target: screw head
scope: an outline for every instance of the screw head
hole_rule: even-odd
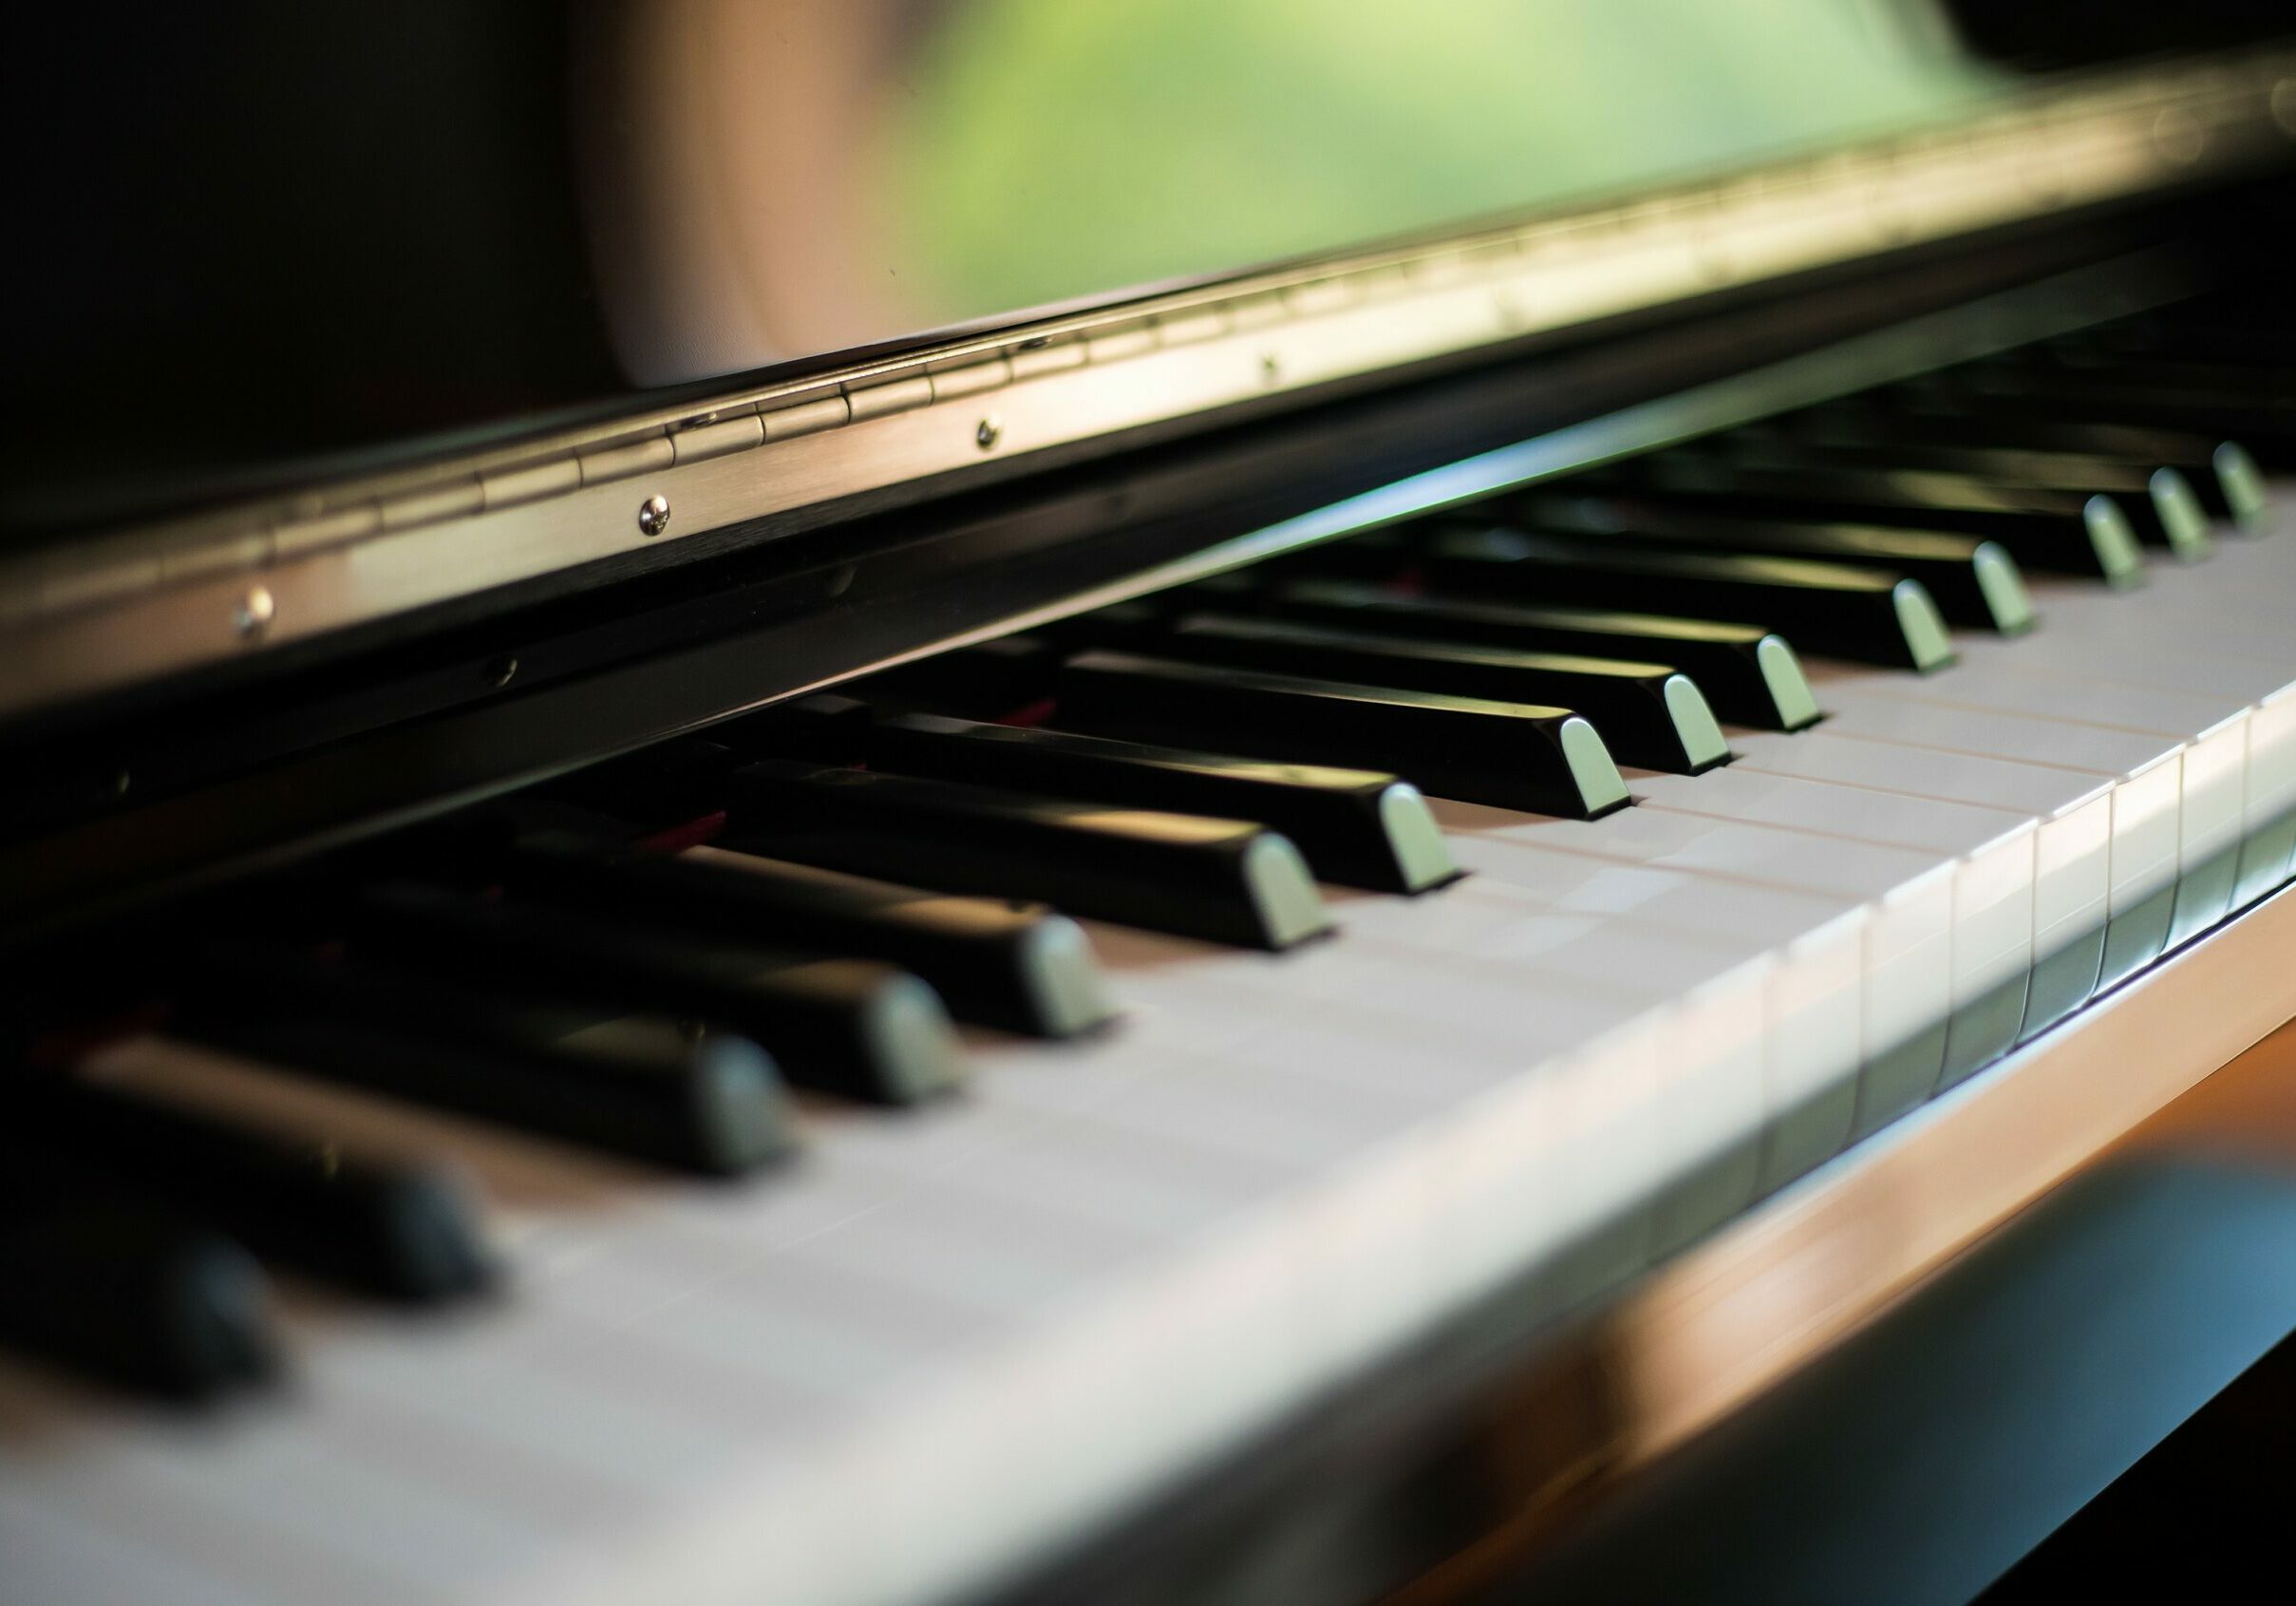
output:
[[[637,518],[638,526],[643,534],[649,538],[657,536],[668,526],[670,517],[670,505],[667,498],[658,493],[648,498],[639,508]]]
[[[1260,370],[1263,383],[1273,385],[1281,380],[1282,365],[1279,356],[1270,350],[1260,357]]]
[[[1001,438],[1002,428],[1000,420],[993,414],[981,419],[976,426],[975,435],[976,444],[983,450],[992,449]]]
[[[2187,111],[2172,106],[2161,111],[2155,120],[2152,135],[2155,149],[2163,158],[2178,165],[2189,165],[2197,161],[2205,149],[2208,136],[2201,124]]]
[[[276,609],[275,599],[266,587],[257,584],[247,591],[234,609],[233,621],[235,631],[245,638],[258,635],[273,618]]]

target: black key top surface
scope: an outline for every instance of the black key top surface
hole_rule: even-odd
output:
[[[501,865],[514,891],[527,886],[584,907],[608,910],[739,942],[794,946],[803,941],[907,968],[932,984],[958,1018],[1041,1036],[1064,1037],[1098,1027],[1116,1011],[1086,936],[1074,921],[1042,904],[943,894],[702,845],[669,857],[635,853],[563,832],[541,832],[516,841]]]
[[[1517,598],[1641,610],[1754,622],[1783,634],[1799,649],[1891,667],[1928,671],[1951,663],[1954,656],[1943,618],[1920,583],[1871,568],[1791,558],[1615,550],[1591,542],[1502,530],[1458,530],[1438,536],[1424,561],[1440,595]]]
[[[1485,602],[1398,593],[1362,582],[1342,580],[1294,580],[1279,584],[1259,599],[1259,608],[1273,616],[1448,642],[1477,643],[1521,650],[1624,657],[1669,665],[1692,675],[1719,715],[1735,723],[1764,729],[1794,730],[1815,723],[1820,714],[1797,659],[1784,638],[1758,626],[1597,609]]]
[[[2016,450],[2106,462],[2147,475],[2163,466],[2178,470],[2211,515],[2252,531],[2269,525],[2261,468],[2238,443],[2216,437],[2132,425],[2067,420],[1997,408],[1959,409],[1948,395],[1905,389],[1793,415],[1778,422],[1778,431],[1794,438],[1872,444],[1894,442],[1939,446]]]
[[[1042,899],[1072,913],[1225,943],[1279,950],[1327,931],[1330,921],[1306,864],[1289,840],[1252,822],[1054,800],[907,776],[762,760],[732,777],[727,845],[841,870],[961,891]]]
[[[1605,477],[1603,486],[1666,497],[1688,507],[1737,519],[1779,518],[1829,522],[1899,524],[1997,540],[2028,569],[2075,574],[2126,586],[2142,581],[2141,560],[2136,533],[2118,501],[2109,496],[1997,486],[1955,475],[1929,472],[1806,467],[1792,469],[1743,466],[1691,453],[1672,452],[1634,462]]]
[[[1669,666],[1584,655],[1539,652],[1358,632],[1290,621],[1198,614],[1183,619],[1158,652],[1171,657],[1364,684],[1393,686],[1501,701],[1565,708],[1590,720],[1620,762],[1675,773],[1696,774],[1729,760],[1728,745],[1695,682]]]
[[[1279,674],[1098,651],[1072,657],[1063,671],[1056,716],[1063,727],[1152,743],[1205,745],[1286,762],[1375,767],[1393,771],[1436,796],[1590,820],[1628,804],[1628,793],[1593,725],[1565,709]]]
[[[1446,884],[1459,874],[1418,789],[1391,775],[1356,769],[1285,764],[1050,730],[989,725],[920,714],[882,720],[870,734],[869,758],[874,768],[1059,797],[1255,821],[1278,829],[1297,844],[1320,878],[1376,890],[1411,894]]]
[[[351,957],[323,956],[290,947],[231,941],[203,944],[186,956],[193,975],[177,999],[168,1029],[179,1035],[273,1064],[637,1159],[711,1174],[739,1174],[787,1152],[795,1143],[793,1114],[772,1059],[740,1036],[683,1030],[671,1021],[614,1018],[606,1010],[567,1008]]]
[[[1508,504],[1508,514],[1527,530],[1657,549],[1798,557],[1867,566],[1915,578],[1928,589],[1947,619],[1955,624],[2016,635],[2032,628],[2034,612],[2015,559],[1999,543],[1975,538],[1886,526],[1732,519],[1675,506],[1661,499],[1555,496],[1520,499]]]
[[[206,1229],[182,1226],[139,1204],[93,1198],[58,1202],[22,1196],[11,1186],[0,1185],[0,1342],[118,1386],[190,1401],[203,1401],[277,1371],[280,1349],[271,1317],[268,1283],[253,1258],[238,1244]]]
[[[724,1024],[764,1048],[792,1083],[871,1102],[906,1105],[945,1092],[961,1079],[963,1052],[938,995],[920,977],[882,963],[722,943],[548,901],[482,902],[445,888],[401,884],[369,888],[354,900],[352,944],[413,968],[503,980],[546,995],[602,1002],[633,1013],[699,1017]]]
[[[1801,440],[1766,431],[1745,431],[1699,444],[1699,449],[1733,463],[1785,471],[1838,468],[1892,475],[1942,475],[1988,486],[2058,495],[2110,495],[2143,539],[2191,560],[2207,556],[2212,547],[2207,509],[2181,470],[2164,465],[2146,467],[2113,459],[1992,446],[1984,448],[1890,442],[1872,444]]]
[[[143,1094],[68,1076],[30,1077],[0,1098],[0,1122],[12,1127],[28,1166],[46,1167],[62,1186],[74,1178],[101,1178],[108,1188],[165,1203],[221,1228],[257,1251],[324,1277],[395,1298],[424,1301],[474,1291],[490,1276],[474,1201],[457,1179],[442,1169],[361,1154],[319,1136],[254,1126]]]

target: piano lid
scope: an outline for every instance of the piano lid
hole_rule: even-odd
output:
[[[680,0],[676,3],[309,6],[237,0],[218,9],[54,13],[40,49],[11,51],[15,216],[37,240],[4,303],[12,400],[0,521],[11,541],[167,510],[206,499],[442,448],[849,351],[1260,267],[1959,113],[2006,78],[1956,52],[1929,0],[1778,0],[1722,8],[1690,0],[1460,0],[1435,9],[1328,0]]]

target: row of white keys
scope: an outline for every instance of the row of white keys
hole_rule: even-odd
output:
[[[2098,986],[2111,909],[2112,856],[2117,831],[2140,822],[2128,809],[2116,816],[2111,784],[2084,773],[1994,758],[1934,751],[1915,753],[1890,745],[1831,734],[1823,727],[1790,737],[1734,732],[1735,771],[1797,777],[1881,795],[1901,795],[1984,806],[2035,822],[2033,954],[2023,1038],[2064,1018],[2087,1001]]]
[[[1839,915],[1862,911],[1859,1062],[1841,1068],[1857,1082],[1851,1137],[1863,1136],[1930,1096],[1943,1069],[1952,991],[1955,864],[1935,853],[1843,839],[1818,840],[1792,830],[1641,807],[1588,823],[1440,803],[1436,805],[1462,868],[1501,880],[1529,872],[1513,855],[1524,847],[1708,878],[1741,888],[1764,887],[1822,898]],[[1731,929],[1724,916],[1712,928],[1725,936]]]
[[[2013,1047],[2023,1020],[2034,956],[2038,821],[2010,811],[1898,794],[1885,794],[1734,767],[1697,777],[1636,776],[1631,785],[1638,803],[1647,807],[1741,821],[1820,838],[1843,838],[1933,853],[1954,862],[1952,981],[1942,1084],[1957,1081]]]
[[[1974,754],[2064,770],[2111,785],[2115,824],[2109,917],[2099,986],[2111,986],[2157,958],[2169,937],[2179,882],[2181,829],[2186,801],[2185,746],[2177,736],[2145,734],[1873,694],[1854,677],[1830,680],[1824,668],[1813,668],[1814,687],[1828,719],[1821,728],[1834,737],[1887,745],[1905,774],[1919,774],[1925,751]],[[2222,774],[2219,767],[2204,773],[2211,784],[2203,798],[2212,819],[2222,815],[2228,782],[2236,820],[2238,773]]]
[[[2234,551],[2209,572],[2159,566],[2151,592],[2105,600],[2077,592],[2060,595],[2050,627],[2031,642],[1963,641],[1964,663],[1920,681],[1858,672],[1818,672],[1835,734],[2100,768],[2133,760],[2148,767],[2160,762],[2141,743],[2179,744],[2175,890],[2162,948],[2187,942],[2286,877],[2287,815],[2296,793],[2296,714],[2287,698],[2296,664],[2278,622],[2242,625],[2240,603],[2224,606],[2225,594],[2287,564],[2271,547]],[[2149,957],[2147,930],[2108,960],[2103,980],[2113,982]]]
[[[1477,874],[1460,885],[1417,905],[1362,897],[1338,904],[1344,937],[1378,965],[1390,951],[1406,949],[1541,988],[1631,987],[1664,999],[1751,964],[1762,993],[1760,1065],[1720,1059],[1708,1026],[1691,1021],[1676,1065],[1701,1064],[1704,1072],[1668,1099],[1660,1113],[1673,1132],[1672,1153],[1714,1167],[1709,1193],[1687,1189],[1660,1227],[1661,1241],[1672,1241],[1836,1152],[1851,1129],[1863,1036],[1861,985],[1865,915],[1846,899],[1746,884],[1540,848],[1486,841],[1468,847]],[[1466,806],[1444,804],[1456,822]],[[1702,1084],[1716,1096],[1698,1100]]]
[[[1281,958],[1206,953],[1190,964],[1139,973],[1118,964],[1115,979],[1143,1008],[1181,1018],[1229,1063],[1383,1086],[1422,1080],[1426,1058],[1492,1067],[1496,1083],[1532,1076],[1559,1100],[1573,1099],[1581,1072],[1548,1073],[1599,1044],[1632,1042],[1606,1070],[1599,1105],[1554,1112],[1555,1129],[1577,1132],[1577,1143],[1515,1150],[1533,1194],[1515,1201],[1569,1240],[1621,1222],[1643,1224],[1615,1244],[1617,1254],[1647,1256],[1652,1204],[1671,1181],[1732,1155],[1702,1195],[1708,1211],[1692,1231],[1741,1205],[1753,1195],[1755,1154],[1767,1107],[1763,1086],[1768,959],[1758,948],[1725,947],[1604,911],[1567,912],[1471,880],[1407,908],[1437,920],[1453,939],[1474,930],[1477,942],[1391,936],[1417,922],[1385,919],[1397,903],[1365,898],[1341,904],[1342,933],[1329,944]],[[1141,944],[1135,938],[1101,945],[1120,954]]]
[[[2129,617],[2100,605],[2111,600],[2060,587],[2042,592],[2050,627],[2029,644],[1974,643],[1964,649],[1967,661],[1987,666],[2004,659],[2019,674],[2188,692],[2249,709],[2247,790],[2243,802],[2243,842],[2230,906],[2245,907],[2287,879],[2296,856],[2296,654],[2287,622],[2290,595],[2296,595],[2296,539],[2226,543],[2214,560],[2187,578],[2170,575],[2141,599],[2146,605],[2134,632]]]

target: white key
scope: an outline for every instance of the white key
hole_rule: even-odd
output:
[[[1845,697],[1832,713],[1825,729],[1835,736],[1888,744],[1897,748],[1909,768],[1919,768],[1927,751],[1969,753],[2068,769],[2112,783],[2114,821],[2110,916],[2099,988],[2114,985],[2159,956],[2169,934],[2180,864],[2184,777],[2183,744],[2167,739],[2016,716],[1873,698]],[[2201,770],[2194,778],[2205,818],[2212,823],[2225,817],[2227,797],[2237,798],[2238,773],[2219,765]]]
[[[1803,833],[1914,848],[1956,859],[1952,1011],[1946,1053],[1944,1084],[1957,1082],[2013,1047],[2022,1025],[2033,955],[2034,875],[2037,822],[2002,810],[1861,790],[1734,767],[1697,777],[1638,777],[1633,789],[1647,806],[1711,816]]]
[[[1854,1116],[1855,1072],[1863,1062],[1862,966],[1864,907],[1849,900],[1536,848],[1490,844],[1481,850],[1483,871],[1438,897],[1408,901],[1342,895],[1334,909],[1347,936],[1378,935],[1441,952],[1516,956],[1525,934],[1538,929],[1527,915],[1605,915],[1628,933],[1685,935],[1739,958],[1775,954],[1767,1011],[1762,1187],[1774,1187],[1832,1157],[1849,1139]]]
[[[1929,1096],[1941,1077],[1951,994],[1952,865],[1934,855],[1843,841],[1819,841],[1784,831],[1638,808],[1587,823],[1442,803],[1436,805],[1461,866],[1505,877],[1499,846],[1543,848],[1829,896],[1847,908],[1867,907],[1863,964],[1863,1061],[1854,1134],[1861,1137]]]
[[[1967,663],[1922,679],[1860,673],[1827,679],[1819,695],[1844,707],[1853,699],[1898,700],[1955,711],[1970,709],[2146,735],[2166,742],[2183,741],[2177,888],[2166,947],[2175,947],[2221,920],[2230,904],[2243,833],[2243,806],[2248,788],[2249,708],[2244,704],[2179,690],[2038,677]]]
[[[1966,664],[2095,688],[2134,688],[2148,695],[2170,690],[2213,700],[2219,717],[2240,708],[2249,709],[2248,765],[2242,803],[2242,844],[2230,908],[2243,908],[2283,883],[2296,850],[2296,649],[2278,629],[2266,640],[2229,639],[2221,628],[2209,633],[2206,655],[2194,652],[2190,643],[2121,638],[2100,645],[2077,633],[2055,631],[2023,643],[1974,641],[1963,643]],[[2212,717],[2194,724],[2195,730],[2216,722]]]
[[[1788,737],[1749,732],[1733,738],[1740,758],[1733,770],[1797,776],[1850,787],[1976,804],[2031,818],[2037,824],[2035,847],[2034,962],[2022,1037],[2027,1039],[2084,1004],[2097,988],[2109,917],[2115,817],[2111,784],[2079,772],[1970,755],[1928,751],[1914,753],[1888,745],[1830,735],[1822,728]]]

